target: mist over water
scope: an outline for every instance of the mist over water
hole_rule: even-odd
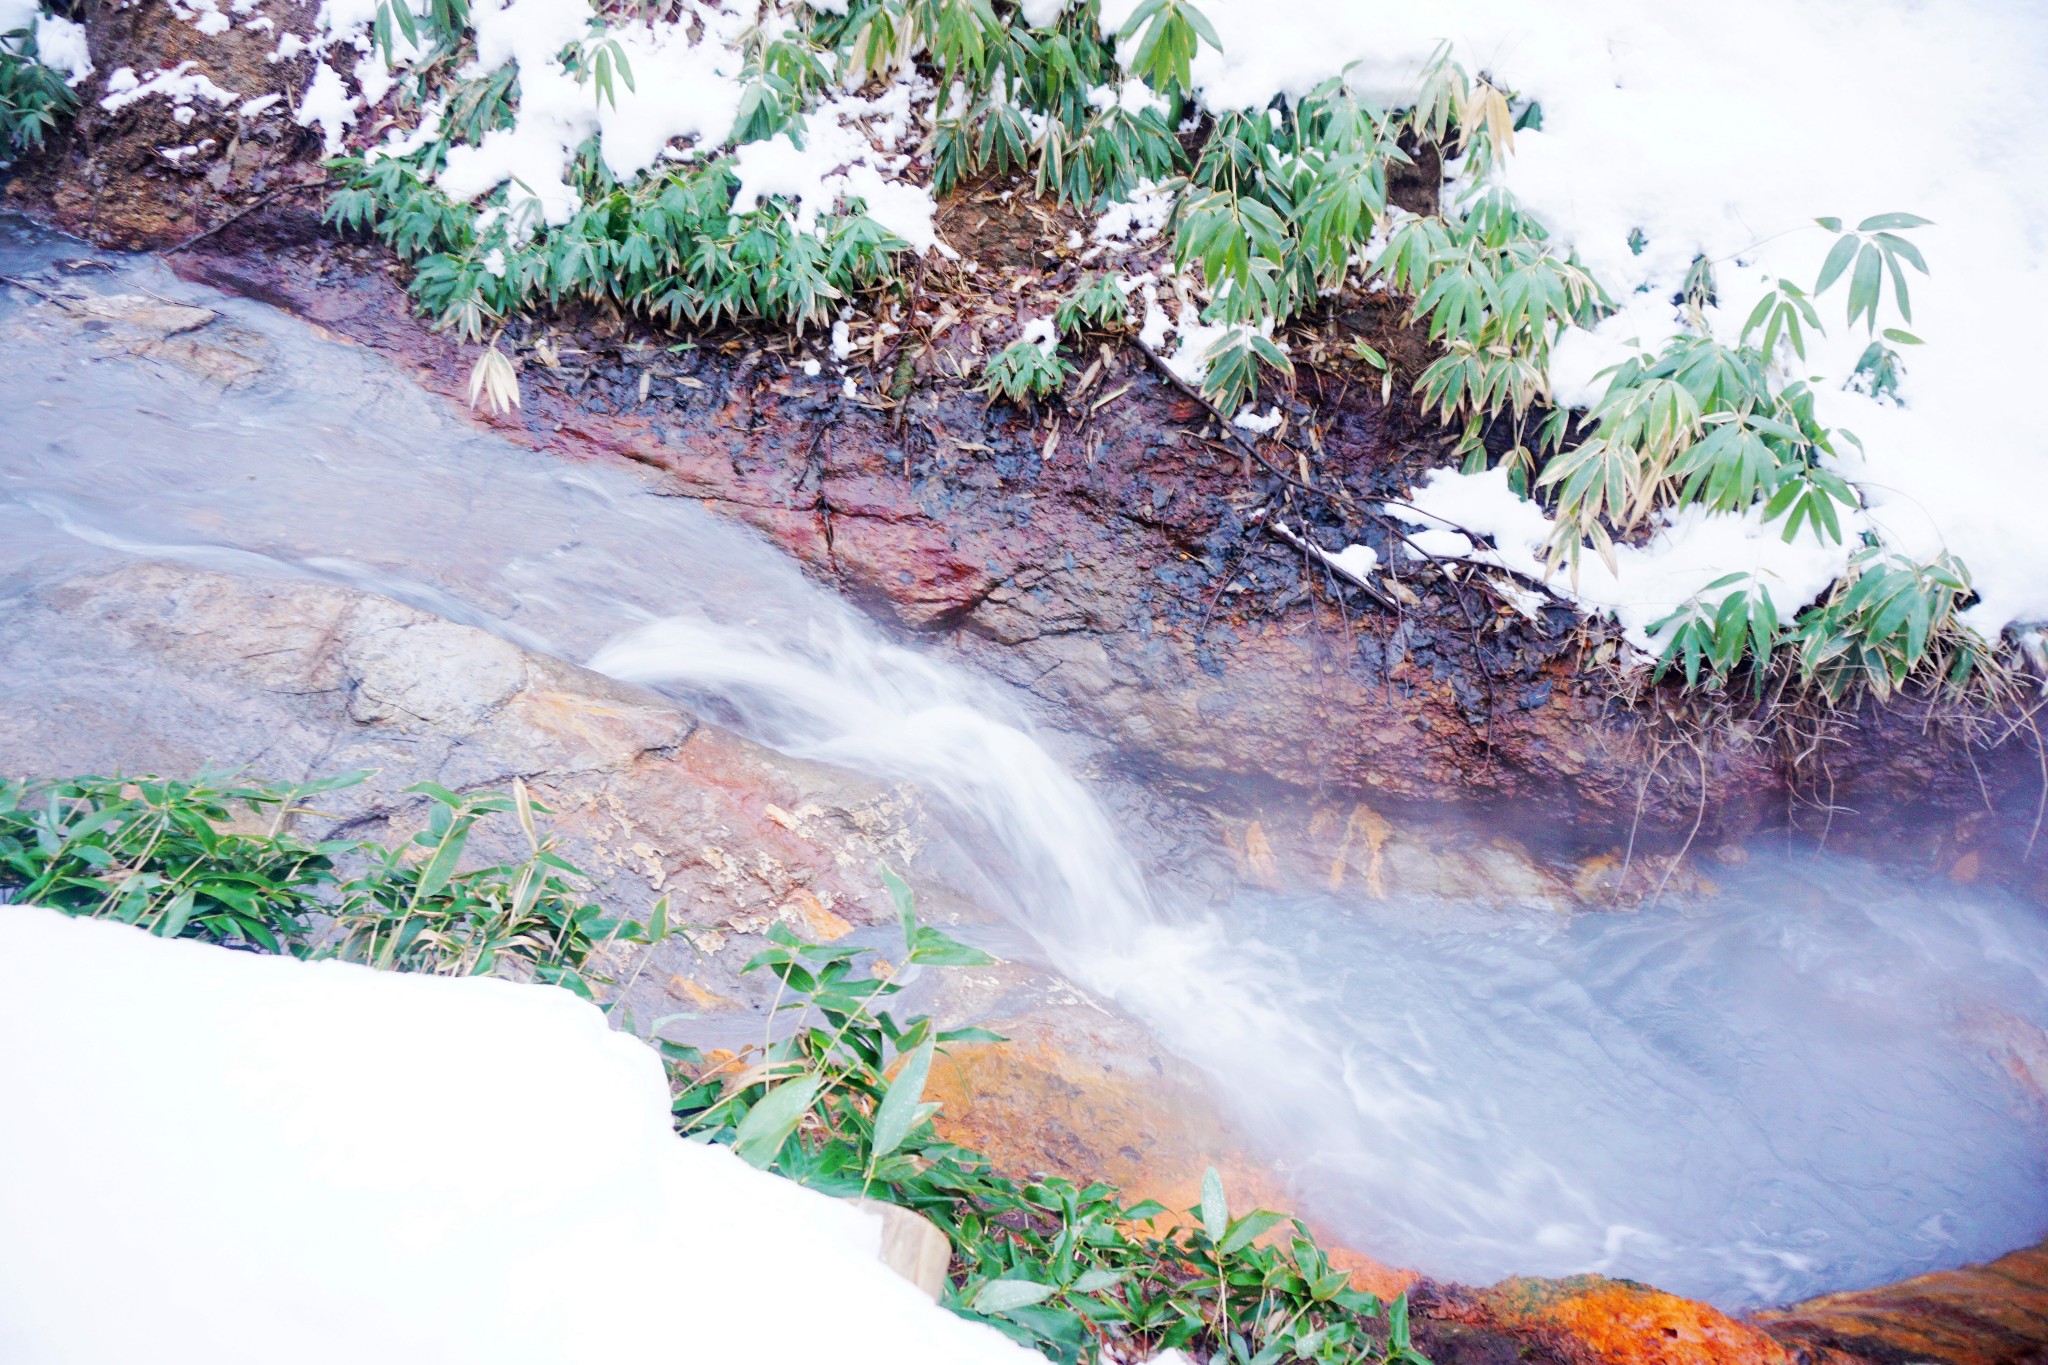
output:
[[[1454,904],[1241,893],[1222,911],[1165,901],[1129,852],[1149,831],[1120,829],[1037,739],[1013,693],[883,636],[768,545],[619,469],[568,464],[479,433],[394,368],[263,307],[182,284],[154,266],[81,282],[107,292],[140,288],[221,310],[267,364],[252,383],[223,391],[160,363],[121,358],[0,293],[0,606],[41,581],[138,557],[351,583],[674,694],[767,744],[922,787],[978,854],[980,895],[1030,935],[1058,968],[1142,1018],[1166,1045],[1206,1069],[1243,1127],[1287,1171],[1306,1210],[1360,1250],[1464,1281],[1598,1269],[1736,1306],[1881,1281],[2010,1250],[2047,1232],[2048,928],[2039,908],[1983,891],[1908,884],[1847,859],[1768,851],[1718,873],[1720,896],[1633,914],[1498,913]],[[0,274],[34,270],[64,251],[0,230]],[[0,692],[35,685],[0,658]]]

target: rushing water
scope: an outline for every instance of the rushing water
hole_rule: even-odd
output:
[[[1288,1171],[1304,1204],[1349,1242],[1384,1258],[1465,1279],[1603,1269],[1736,1306],[1868,1283],[2001,1252],[2047,1232],[2048,930],[2038,909],[1993,894],[1903,883],[1843,858],[1759,852],[1714,899],[1631,915],[1500,913],[1447,904],[1241,896],[1222,912],[1161,903],[1110,820],[1038,741],[1009,692],[885,638],[760,541],[616,469],[566,464],[480,434],[392,367],[259,305],[212,296],[144,262],[70,281],[105,293],[144,290],[221,310],[262,373],[229,389],[109,348],[107,338],[0,294],[0,610],[24,585],[131,554],[354,583],[686,697],[778,748],[921,784],[973,836],[986,900],[1031,935],[1050,962],[1142,1017],[1166,1044],[1208,1070],[1245,1129]],[[37,270],[76,250],[0,222],[0,275]],[[34,686],[0,659],[0,691]]]

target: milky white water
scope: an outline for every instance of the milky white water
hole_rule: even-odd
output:
[[[139,555],[354,583],[685,697],[776,747],[921,785],[943,806],[980,860],[980,892],[1062,969],[1145,1019],[1165,1044],[1207,1069],[1246,1130],[1291,1174],[1303,1206],[1361,1250],[1462,1280],[1600,1269],[1738,1306],[1873,1282],[2005,1251],[2048,1232],[2048,1124],[2023,1074],[2048,1074],[2048,916],[1992,893],[1902,883],[1842,858],[1764,853],[1722,875],[1722,896],[1633,915],[1496,914],[1456,905],[1273,898],[1245,892],[1221,912],[1163,904],[1125,848],[1155,832],[1118,828],[1034,737],[1015,696],[930,655],[891,644],[767,545],[622,471],[545,458],[477,432],[395,369],[259,305],[219,298],[145,264],[71,281],[103,292],[143,289],[221,309],[266,371],[226,392],[164,364],[106,354],[100,335],[48,322],[17,293],[0,294],[0,611],[24,588],[79,567]],[[0,222],[0,275],[29,272],[75,250]],[[0,708],[35,683],[0,659]]]

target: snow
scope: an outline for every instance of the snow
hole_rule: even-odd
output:
[[[474,201],[504,186],[514,228],[527,232],[535,222],[557,227],[571,220],[582,202],[567,177],[578,148],[595,135],[606,170],[627,183],[649,172],[679,141],[710,149],[729,140],[744,91],[744,37],[753,12],[697,9],[677,23],[636,21],[604,29],[602,39],[618,44],[634,77],[631,88],[618,76],[606,97],[562,64],[561,51],[591,39],[592,10],[585,0],[484,0],[472,10],[478,56],[463,74],[475,78],[516,62],[521,91],[515,126],[490,132],[477,145],[452,148],[437,184],[459,202]],[[912,78],[905,77],[871,100],[844,94],[807,113],[802,141],[783,133],[736,148],[732,163],[740,182],[734,211],[747,214],[771,197],[793,201],[800,230],[815,230],[822,215],[854,204],[920,254],[937,245],[934,202],[928,188],[901,178],[911,158],[894,150],[911,128]],[[358,0],[342,11],[323,9],[336,42],[357,34],[368,20]],[[364,98],[374,104],[388,84],[388,76],[357,67]],[[689,36],[692,17],[703,26],[696,42]]]
[[[106,85],[108,93],[100,102],[103,110],[117,112],[147,97],[160,96],[170,99],[175,108],[189,109],[193,100],[202,98],[222,106],[239,100],[236,92],[222,88],[204,74],[193,71],[194,61],[186,60],[169,69],[154,71],[147,77],[139,77],[132,67],[121,67],[111,74]],[[189,115],[180,122],[189,122]]]
[[[0,1238],[0,1356],[14,1365],[98,1365],[124,1359],[171,1365],[353,1365],[364,1360],[525,1365],[674,1358],[881,1365],[1025,1365],[1040,1357],[938,1307],[878,1262],[879,1219],[672,1134],[663,1069],[650,1049],[608,1028],[600,1011],[555,987],[381,973],[360,966],[240,953],[23,906],[0,907],[0,1094],[0,1225],[35,1234]]]
[[[1155,352],[1163,350],[1173,323],[1160,302],[1156,282],[1146,279],[1140,286],[1141,294],[1145,307],[1139,335],[1140,344]]]
[[[1366,582],[1379,562],[1378,554],[1372,547],[1361,544],[1354,544],[1332,554],[1326,553],[1323,557],[1331,566],[1356,581]]]
[[[1105,205],[1092,230],[1093,240],[1110,244],[1115,250],[1128,250],[1134,245],[1156,239],[1170,218],[1175,204],[1175,195],[1150,180],[1139,180],[1128,200],[1112,201]]]
[[[1193,309],[1184,309],[1174,328],[1179,339],[1175,350],[1166,359],[1167,368],[1189,385],[1199,388],[1206,378],[1209,366],[1208,353],[1213,346],[1235,332],[1248,330],[1241,325],[1219,324],[1205,324],[1187,320]]]
[[[1020,341],[1036,345],[1045,355],[1051,355],[1056,351],[1059,339],[1059,333],[1055,319],[1050,316],[1024,321],[1020,333]]]
[[[1261,435],[1274,431],[1281,423],[1283,418],[1277,405],[1273,406],[1263,415],[1258,413],[1255,405],[1248,405],[1233,418],[1232,426]]]
[[[2033,320],[2048,310],[2048,106],[2048,8],[2018,0],[1725,0],[1706,21],[1694,8],[1622,0],[1288,0],[1204,0],[1223,52],[1201,47],[1192,74],[1210,109],[1256,108],[1346,71],[1355,89],[1387,104],[1403,103],[1437,43],[1450,40],[1458,59],[1542,105],[1543,129],[1518,132],[1503,181],[1625,308],[1591,336],[1571,336],[1559,350],[1553,376],[1559,396],[1580,404],[1597,396],[1593,373],[1627,354],[1631,339],[1653,349],[1677,326],[1670,302],[1697,253],[1715,260],[1720,303],[1708,322],[1729,340],[1777,275],[1810,287],[1832,240],[1812,219],[1913,211],[1937,223],[1909,234],[1927,255],[1932,277],[1913,276],[1913,332],[1929,344],[1906,348],[1900,407],[1841,389],[1867,338],[1844,325],[1844,285],[1820,301],[1831,335],[1812,347],[1800,374],[1817,374],[1821,420],[1857,433],[1870,453],[1839,465],[1863,489],[1875,525],[1892,548],[1925,559],[1947,547],[1965,558],[1983,600],[1969,618],[1983,632],[2048,616],[2048,540],[2033,528],[2048,495],[2048,459],[2039,425],[2012,410],[2032,390]],[[1121,26],[1139,0],[1104,0],[1104,27]]]
[[[65,74],[69,85],[75,86],[94,70],[89,53],[85,29],[81,24],[42,10],[36,0],[0,0],[0,36],[28,28],[34,31],[36,60],[42,65]]]
[[[319,127],[322,133],[325,153],[331,157],[342,149],[346,128],[356,119],[356,102],[347,93],[337,72],[322,60],[317,64],[314,78],[301,100],[293,119],[302,127]]]
[[[170,7],[179,18],[190,23],[203,35],[214,36],[227,32],[233,25],[231,16],[219,8],[219,0],[170,0]]]
[[[1504,466],[1468,475],[1448,468],[1431,471],[1407,501],[1385,504],[1385,512],[1423,530],[1412,535],[1415,553],[1497,566],[1547,587],[1585,612],[1614,618],[1637,648],[1657,652],[1650,628],[1695,596],[1710,608],[1729,592],[1746,590],[1748,581],[1707,592],[1708,585],[1731,573],[1745,573],[1765,591],[1783,621],[1821,595],[1841,573],[1860,526],[1855,519],[1844,520],[1846,544],[1829,544],[1806,529],[1789,545],[1782,538],[1783,523],[1764,524],[1757,509],[1740,515],[1691,506],[1665,518],[1644,546],[1616,545],[1613,570],[1592,550],[1583,552],[1575,580],[1568,564],[1548,573],[1542,558],[1555,524],[1538,506],[1513,492]],[[1477,545],[1473,536],[1492,538],[1492,548]]]

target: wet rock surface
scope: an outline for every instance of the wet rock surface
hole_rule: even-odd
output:
[[[895,917],[873,869],[884,858],[919,877],[933,919],[956,919],[964,903],[918,869],[935,836],[915,799],[831,768],[785,757],[700,720],[665,699],[375,595],[323,583],[238,577],[177,566],[141,564],[69,577],[31,589],[0,621],[10,698],[0,715],[0,771],[14,777],[235,770],[286,783],[367,770],[365,782],[320,795],[301,827],[310,837],[371,836],[397,842],[424,823],[425,799],[406,790],[424,780],[458,791],[507,790],[517,777],[553,812],[544,821],[563,855],[589,875],[593,900],[638,918],[663,896],[689,932],[642,962],[611,964],[635,985],[631,1008],[642,1021],[680,1012],[757,1018],[761,983],[737,974],[771,924],[827,941]],[[473,848],[485,860],[514,852],[517,830],[484,828]]]
[[[1955,1365],[2030,1365],[2048,1358],[2048,1245],[2022,1249],[1991,1262],[1917,1277],[1875,1289],[1823,1296],[1784,1311],[1758,1314],[1755,1321],[1805,1365],[1818,1365],[1847,1358],[1897,1365],[1921,1361]]]

